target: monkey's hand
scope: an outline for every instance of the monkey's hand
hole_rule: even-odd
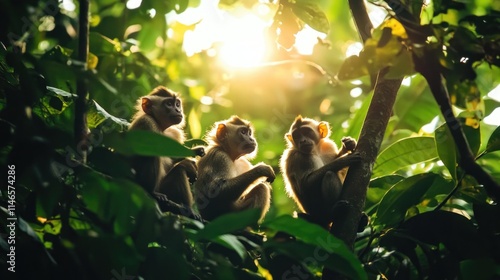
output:
[[[268,178],[265,180],[270,183],[272,183],[274,180],[276,176],[274,171],[269,165],[265,164],[259,164],[254,168],[257,168],[259,173]]]
[[[193,211],[190,207],[186,207],[185,205],[178,204],[168,199],[166,195],[161,193],[155,192],[154,195],[157,202],[161,210],[165,212],[165,211],[170,212],[174,214],[181,215],[200,221],[204,221],[201,216],[201,215]]]
[[[338,158],[333,161],[338,165],[346,167],[351,165],[352,164],[360,162],[362,159],[361,155],[357,152],[353,152],[355,153],[352,153],[343,157]]]
[[[345,153],[354,151],[357,145],[357,143],[355,139],[351,137],[347,136],[348,137],[343,137],[341,140],[342,144],[341,153]]]
[[[205,155],[205,151],[204,147],[195,147],[191,149],[195,154],[197,156],[203,157]]]
[[[195,182],[197,179],[198,174],[197,173],[197,169],[195,161],[190,159],[184,159],[177,163],[176,168],[182,168],[186,173],[186,175],[191,183]]]

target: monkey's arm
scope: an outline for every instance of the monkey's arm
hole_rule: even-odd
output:
[[[361,160],[361,156],[357,153],[353,153],[336,159],[329,163],[314,171],[307,174],[303,174],[303,176],[298,176],[300,183],[300,185],[305,186],[321,186],[321,183],[325,175],[328,171],[337,172],[342,169],[348,166]]]
[[[337,156],[338,157],[339,157],[350,152],[353,152],[355,149],[357,145],[357,141],[353,138],[348,136],[341,139],[342,145],[342,146]]]
[[[170,212],[174,214],[181,215],[197,220],[204,222],[200,215],[194,212],[193,211],[190,207],[186,207],[182,205],[176,203],[168,199],[166,195],[160,193],[156,193],[155,192],[154,197],[158,204],[162,212]]]
[[[224,201],[235,201],[240,197],[242,193],[246,191],[249,186],[256,180],[261,177],[267,177],[267,182],[272,182],[275,177],[274,172],[270,166],[266,165],[258,165],[246,172],[233,178],[219,181],[220,185],[220,193],[219,191],[220,198]]]
[[[136,173],[135,177],[137,183],[143,187],[146,191],[152,194],[156,191],[157,182],[159,167],[159,159],[154,157],[136,156],[133,160],[133,167]]]

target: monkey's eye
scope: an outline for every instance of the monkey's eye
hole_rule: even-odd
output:
[[[300,133],[304,136],[309,138],[313,138],[315,135],[314,136],[314,131],[308,127],[304,127],[300,129]]]
[[[173,105],[173,101],[172,100],[168,100],[166,103],[167,106],[172,106]]]
[[[180,100],[176,100],[176,104],[175,105],[176,107],[180,107],[181,105],[181,104]]]
[[[240,133],[246,135],[246,134],[250,135],[251,133],[251,131],[247,128],[242,128],[240,131]]]

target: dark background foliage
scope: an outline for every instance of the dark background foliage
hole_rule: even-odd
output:
[[[90,0],[90,22],[88,70],[77,58],[79,1],[14,1],[0,0],[0,131],[0,157],[3,177],[0,201],[2,275],[13,276],[7,269],[14,245],[17,278],[62,279],[321,279],[323,266],[352,279],[493,279],[500,276],[500,207],[475,177],[465,172],[452,135],[424,77],[413,68],[419,50],[408,38],[407,30],[396,19],[400,11],[388,7],[397,2],[426,28],[425,46],[439,63],[438,67],[475,160],[496,182],[500,182],[499,84],[500,80],[500,5],[498,1],[370,1],[366,4],[375,29],[363,44],[354,23],[348,1],[213,1],[212,10],[190,24],[178,19],[207,3],[186,0],[168,1],[143,0],[136,8],[126,7],[134,1]],[[285,147],[284,134],[297,114],[327,121],[332,125],[332,137],[337,143],[344,134],[358,138],[373,96],[374,76],[379,70],[389,68],[385,78],[403,78],[371,176],[364,210],[370,218],[369,226],[357,236],[353,251],[323,229],[291,216],[297,208],[286,194],[280,176],[273,184],[273,204],[262,226],[256,225],[258,214],[252,211],[224,216],[208,224],[160,211],[153,200],[133,182],[129,159],[132,154],[184,155],[188,151],[160,136],[124,134],[134,110],[135,100],[161,84],[181,93],[187,122],[188,145],[199,144],[210,125],[235,113],[252,121],[260,147],[255,162],[263,161],[278,169],[279,158]],[[232,16],[254,15],[256,30],[264,22],[267,53],[261,64],[244,67],[228,64],[221,60],[224,42],[216,41],[202,47],[186,39],[217,13]],[[87,122],[90,129],[88,159],[82,160],[85,148],[74,137],[75,98],[77,79],[84,79],[88,87]],[[318,39],[311,54],[300,51],[298,32],[303,29],[316,30]],[[11,243],[9,224],[15,216],[15,244]],[[218,34],[220,26],[212,25],[205,30],[206,34]],[[276,231],[295,237],[294,241],[275,237]]]

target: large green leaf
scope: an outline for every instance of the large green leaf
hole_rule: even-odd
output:
[[[352,253],[342,240],[335,237],[318,225],[310,223],[302,219],[297,219],[287,215],[283,215],[264,223],[263,226],[270,229],[287,233],[306,243],[328,252],[329,256],[335,259],[335,265],[330,268],[354,279],[367,279],[367,276],[356,256]],[[291,250],[296,246],[292,244],[290,250]]]
[[[493,259],[489,258],[484,258],[482,259],[467,259],[460,262],[460,267],[461,279],[468,280],[484,280],[495,279],[500,276],[500,265],[496,263]]]
[[[95,128],[107,120],[119,128],[117,129],[121,131],[128,129],[129,124],[125,119],[118,118],[110,114],[95,101],[93,99],[90,103],[90,106],[88,106],[87,116],[87,120],[89,128]]]
[[[387,148],[380,153],[376,160],[372,176],[377,177],[390,174],[400,169],[408,166],[414,164],[434,159],[437,155],[433,137],[410,137],[398,141]]]
[[[136,234],[135,238],[140,239],[145,243],[150,242],[153,231],[153,223],[159,220],[159,211],[153,198],[150,196],[138,185],[129,180],[123,179],[114,179],[85,168],[79,170],[78,175],[82,183],[81,192],[82,200],[85,204],[86,208],[97,215],[101,221],[112,226],[115,234],[120,235],[128,235],[134,232],[141,231],[144,235],[142,236]],[[137,228],[140,223],[141,228]]]
[[[330,26],[327,18],[325,14],[316,2],[312,1],[304,0],[297,0],[292,6],[292,10],[295,15],[307,24],[312,28],[320,32],[327,33],[329,32]]]
[[[476,156],[481,146],[481,127],[479,126],[476,128],[473,127],[468,125],[463,125],[462,127],[464,134],[466,137],[469,147],[470,148],[473,155]]]
[[[192,237],[196,240],[212,240],[224,234],[229,233],[246,228],[246,227],[256,225],[260,217],[260,210],[256,209],[251,209],[241,212],[230,213],[219,217],[215,219],[209,223],[195,235]]]
[[[89,35],[89,48],[90,52],[95,53],[93,54],[99,55],[111,53],[116,53],[119,49],[120,51],[120,44],[118,41],[114,41],[111,39],[96,32],[90,32]]]
[[[404,177],[399,175],[388,175],[386,176],[379,177],[370,181],[370,183],[367,192],[365,207],[365,211],[367,211],[366,209],[378,204],[381,200],[387,191],[394,185],[400,181],[404,179]]]
[[[359,56],[355,55],[346,58],[340,67],[339,72],[337,76],[340,80],[348,80],[357,78],[368,75],[369,73],[368,69],[365,64],[365,63]]]
[[[443,124],[435,130],[435,138],[437,150],[440,158],[449,171],[452,177],[455,179],[457,178],[457,161],[456,148],[454,140],[446,124]]]
[[[346,131],[344,131],[341,129],[334,129],[331,134],[331,138],[340,140],[343,136],[348,135],[356,138],[359,137],[365,119],[373,97],[373,92],[371,92],[363,101],[362,105],[356,112],[354,116],[349,121],[349,125]]]
[[[164,276],[168,275],[172,275],[173,272],[175,272],[175,278],[180,280],[185,279],[190,279],[189,268],[185,258],[175,251],[170,248],[150,247],[147,251],[144,262],[142,262],[141,273],[144,279],[159,279],[170,278]]]
[[[138,130],[128,131],[129,132],[120,133],[114,132],[108,133],[103,136],[103,144],[117,152],[127,155],[158,156],[179,157],[186,157],[195,156],[193,151],[174,140],[166,136],[154,132]]]
[[[440,176],[431,172],[426,174],[420,174],[413,176],[401,181],[393,186],[382,199],[377,210],[376,216],[377,218],[377,222],[381,224],[392,225],[402,221],[404,218],[408,209],[412,206],[418,204],[423,196],[431,186],[435,179]]]
[[[500,150],[500,126],[496,128],[490,137],[487,144],[486,148],[486,152],[492,152]]]
[[[212,239],[212,241],[229,249],[237,253],[237,254],[240,259],[240,260],[244,260],[247,254],[245,247],[238,239],[235,235],[227,234],[222,234]]]
[[[398,93],[394,107],[394,113],[400,119],[393,128],[393,130],[404,129],[408,129],[414,132],[418,132],[424,125],[430,123],[434,118],[440,114],[440,110],[433,97],[430,91],[426,81],[422,76],[418,75],[411,78],[411,86],[409,87],[402,86],[398,92]]]

